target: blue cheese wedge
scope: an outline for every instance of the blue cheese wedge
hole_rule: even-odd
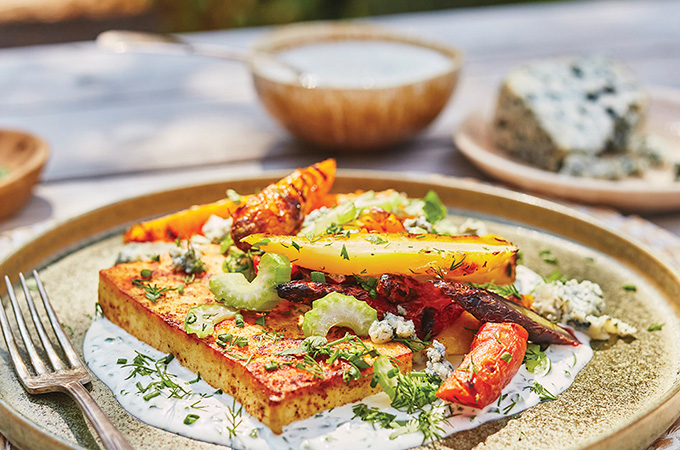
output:
[[[627,69],[620,64],[602,57],[567,58],[539,61],[515,69],[508,75],[501,88],[494,119],[494,139],[497,146],[515,157],[544,169],[556,172],[560,171],[569,155],[579,155],[581,159],[597,157],[604,154],[622,154],[628,152],[629,144],[643,122],[646,108],[646,96]],[[587,173],[589,166],[572,163],[567,167],[573,171],[576,164],[581,175],[594,176]],[[628,170],[625,163],[614,158],[612,170]],[[602,163],[597,170],[605,173],[605,178],[612,178]]]

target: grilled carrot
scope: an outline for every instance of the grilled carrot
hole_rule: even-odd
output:
[[[335,161],[330,159],[304,169],[299,169],[289,176],[265,189],[262,194],[243,196],[238,203],[227,198],[208,204],[193,206],[187,209],[152,220],[136,224],[129,228],[123,236],[125,242],[172,241],[179,237],[188,238],[195,234],[200,234],[203,226],[212,214],[224,218],[230,217],[239,209],[238,217],[245,220],[253,215],[258,218],[263,214],[254,214],[251,208],[268,208],[272,205],[278,206],[282,203],[276,198],[269,204],[262,202],[263,194],[265,199],[271,199],[281,193],[283,198],[300,201],[301,209],[297,210],[293,204],[293,214],[298,216],[302,213],[302,217],[311,210],[321,205],[321,197],[327,193],[334,180],[335,172]],[[284,208],[280,208],[273,212],[280,214],[279,221],[286,221]],[[250,205],[250,209],[240,209],[241,205],[245,206]]]
[[[243,250],[250,248],[250,244],[241,241],[241,239],[252,234],[265,232],[275,234],[288,235],[293,234],[299,230],[306,215],[321,204],[325,196],[329,191],[335,179],[336,163],[334,159],[328,159],[303,169],[299,169],[277,183],[269,185],[258,194],[246,198],[232,215],[234,222],[232,228],[232,237],[237,246]]]
[[[227,219],[237,208],[235,202],[229,199],[222,199],[213,203],[193,206],[187,209],[152,220],[136,224],[129,228],[123,236],[124,242],[174,241],[177,237],[188,238],[201,232],[202,227],[212,214]]]
[[[463,405],[482,408],[496,400],[500,395],[502,390],[511,380],[522,364],[527,345],[528,333],[522,326],[512,323],[485,323],[479,330],[471,345],[470,350],[458,368],[441,385],[436,394],[439,398]]]

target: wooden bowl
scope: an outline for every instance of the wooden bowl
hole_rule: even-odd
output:
[[[6,130],[0,130],[0,219],[4,219],[16,213],[26,204],[48,158],[49,154],[49,148],[46,142],[39,138],[23,132]]]
[[[299,139],[320,146],[339,149],[365,149],[386,147],[409,138],[421,130],[434,120],[447,103],[455,87],[462,64],[462,52],[447,46],[393,33],[370,25],[346,23],[322,23],[298,24],[280,28],[267,35],[253,46],[253,53],[275,54],[282,51],[311,44],[352,40],[357,41],[380,41],[406,44],[435,51],[451,61],[450,68],[397,84],[366,88],[315,86],[306,86],[298,79],[284,81],[271,76],[257,57],[252,58],[251,69],[255,87],[264,106],[279,123]]]

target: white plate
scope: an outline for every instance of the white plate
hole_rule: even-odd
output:
[[[614,181],[574,177],[542,170],[510,157],[495,146],[491,138],[491,113],[476,112],[467,117],[454,134],[454,141],[462,153],[481,170],[492,177],[530,191],[585,203],[605,205],[628,211],[645,212],[658,212],[680,210],[680,182],[672,182],[672,176],[667,172],[650,172],[643,178],[630,177],[624,180]],[[680,155],[680,91],[667,88],[654,88],[649,90],[650,98],[650,107],[646,129],[664,139],[674,151]]]

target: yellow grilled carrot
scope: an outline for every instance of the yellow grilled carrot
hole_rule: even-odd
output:
[[[493,235],[481,236],[465,236],[415,235],[403,233],[356,233],[348,236],[338,235],[314,237],[261,234],[248,236],[244,240],[249,245],[255,245],[263,251],[283,254],[300,267],[334,274],[367,276],[378,276],[385,273],[434,278],[461,282],[505,284],[513,282],[518,248],[511,243]]]

